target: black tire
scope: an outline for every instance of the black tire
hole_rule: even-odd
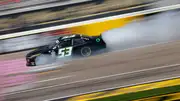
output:
[[[81,56],[86,57],[91,56],[92,55],[92,51],[91,47],[85,46],[86,47],[82,47],[80,51],[81,55]]]

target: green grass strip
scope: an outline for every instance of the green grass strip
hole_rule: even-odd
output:
[[[114,96],[103,98],[91,100],[89,101],[128,101],[140,99],[149,97],[162,95],[174,93],[180,92],[180,85],[176,85],[178,86],[174,86],[168,87],[160,88],[149,90],[137,92],[124,94],[120,95]]]

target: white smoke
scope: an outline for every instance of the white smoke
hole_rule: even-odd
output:
[[[136,47],[145,45],[154,44],[162,42],[166,42],[180,39],[180,12],[175,11],[173,12],[169,12],[163,13],[149,17],[146,18],[139,21],[135,21],[125,26],[120,28],[116,28],[102,33],[102,37],[103,39],[106,43],[108,48],[113,50],[116,49],[124,49]],[[41,56],[36,60],[38,65],[53,63],[58,61],[63,63],[64,62],[73,60],[72,57],[66,58],[56,59],[49,55],[43,55],[45,56]]]
[[[47,65],[51,64],[58,63],[58,65],[61,65],[59,64],[64,65],[65,62],[73,60],[73,58],[71,57],[67,57],[59,58],[56,56],[54,55],[56,54],[52,55],[42,54],[35,59],[37,67],[38,66],[43,65]]]
[[[166,42],[180,39],[180,12],[175,11],[173,12],[169,12],[163,13],[149,17],[139,21],[135,21],[125,26],[120,28],[116,28],[102,33],[102,37],[105,42],[106,42],[108,47],[111,49],[122,49],[131,48],[133,47],[145,45],[158,43],[161,42]]]
[[[37,66],[41,65],[50,64],[56,62],[56,59],[54,58],[50,55],[43,55],[45,54],[38,56],[35,60]]]

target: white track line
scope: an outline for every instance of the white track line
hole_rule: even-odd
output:
[[[66,79],[67,78],[73,77],[75,75],[63,76],[64,77],[52,78],[53,79],[41,80],[41,81],[37,81],[37,82],[24,83],[25,84],[19,85],[19,86],[9,87],[9,88],[7,88],[5,90],[1,91],[1,93],[10,93],[10,92],[6,92],[10,90],[12,92],[11,89],[14,89],[15,90],[16,88],[24,88],[24,86],[31,86],[31,85],[34,85],[34,87],[36,87],[36,85],[35,84],[37,84],[37,83],[51,82],[51,81],[55,81],[56,80]],[[27,88],[28,90],[29,88]],[[16,91],[18,91],[16,90]],[[23,89],[22,89],[23,90]],[[14,92],[15,92],[15,91]]]
[[[49,101],[56,100],[60,99],[73,97],[82,95],[87,94],[98,92],[100,92],[109,90],[118,89],[126,87],[135,86],[137,85],[150,83],[162,81],[169,80],[173,79],[180,78],[180,76],[176,76],[178,77],[174,77],[159,79],[146,82],[136,83],[128,85],[122,86],[120,86],[109,88],[98,90],[88,92],[75,94],[67,96],[66,96],[55,98],[44,100],[45,101]]]
[[[27,83],[30,84],[43,83],[45,82],[58,80],[63,79],[69,78],[74,76],[76,75],[68,75],[70,76],[66,76],[54,78],[45,80],[37,81],[38,82]]]
[[[61,84],[54,85],[50,86],[44,87],[33,89],[26,90],[17,92],[16,92],[5,94],[0,95],[3,96],[1,95],[5,96],[15,94],[28,92],[40,90],[51,88],[55,87],[68,85],[78,83],[90,81],[94,80],[98,80],[111,77],[119,76],[129,74],[141,72],[153,70],[167,68],[176,66],[180,66],[180,64],[174,64],[170,65],[162,66],[158,67],[154,67],[152,68],[139,70],[130,72],[123,73],[110,75],[106,76],[99,77],[93,78],[82,80],[72,82]]]
[[[42,66],[37,68],[38,67],[30,69],[29,71],[23,73],[32,73],[43,72],[53,70],[59,69],[64,67],[65,66],[69,65],[67,64],[63,64],[57,65],[59,64],[53,64],[55,65],[51,65],[43,67],[43,64]]]
[[[35,82],[25,83],[21,85],[12,87],[5,88],[2,92],[1,90],[1,93],[11,93],[7,91],[12,91],[11,92],[19,91],[14,89],[19,88],[22,90],[25,89],[23,88],[27,86],[28,88],[26,89],[28,89],[30,88],[28,87],[33,85],[35,87],[37,86],[34,84],[48,82],[49,80],[49,82],[53,81],[58,80],[69,78],[75,76],[73,75],[69,75],[71,76],[66,76],[55,78],[44,80],[39,81]],[[14,91],[11,90],[16,90]]]
[[[49,71],[64,68],[62,67],[69,65],[67,64],[51,64],[49,65],[44,65],[40,66],[30,67],[28,71],[22,71],[14,73],[6,74],[6,76],[16,75],[25,74],[36,73]]]

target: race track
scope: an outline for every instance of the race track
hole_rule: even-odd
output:
[[[33,88],[25,88],[24,90],[20,90],[15,92],[0,94],[6,97],[7,101],[39,101],[46,100],[54,98],[62,97],[79,94],[89,92],[105,89],[116,87],[121,87],[129,85],[151,81],[165,79],[173,77],[180,77],[180,56],[179,58],[180,50],[180,41],[172,42],[159,44],[151,46],[144,47],[112,52],[83,59],[76,60],[64,63],[67,64],[62,68],[58,70],[44,73],[40,73],[36,74],[36,81],[31,82],[25,85]],[[14,53],[17,55],[7,55],[0,58],[6,60],[15,58],[15,57],[22,58],[26,52],[20,53]],[[11,58],[10,56],[15,56]]]
[[[154,81],[162,80],[171,78],[180,77],[180,41],[164,43],[150,46],[129,49],[118,51],[111,52],[87,58],[70,61],[65,63],[65,65],[59,69],[52,71],[41,73],[19,75],[5,78],[1,78],[8,73],[15,73],[21,71],[26,71],[30,68],[25,66],[25,55],[29,52],[27,51],[2,55],[0,55],[0,69],[1,67],[0,76],[0,101],[1,97],[7,100],[1,100],[3,101],[41,101],[45,100],[50,101],[56,98],[62,98],[86,93],[95,92],[95,91],[107,89],[119,87],[124,87],[137,84]],[[160,38],[167,39],[170,37],[166,37],[166,32],[171,36],[175,29],[177,31],[177,35],[179,35],[178,26],[180,21],[170,17],[172,19],[178,24],[174,24],[170,23],[171,28],[168,23],[162,24],[165,20],[160,21],[160,27],[154,26],[158,24],[156,22],[153,26],[150,22],[150,26],[156,29],[151,28],[148,26],[146,27],[151,29],[146,31],[153,37],[148,36],[139,41],[137,41],[143,44],[147,44],[142,42],[147,39],[158,39],[158,43]],[[138,35],[140,35],[138,25],[135,29],[134,27],[131,30],[133,34],[138,28]],[[160,29],[162,25],[168,25],[161,30]],[[169,1],[165,0],[167,5],[169,5]],[[158,37],[158,33],[164,33]],[[165,4],[160,3],[158,7]],[[115,36],[119,40],[124,38],[119,38]],[[129,28],[127,32],[129,34]],[[121,35],[118,30],[118,34]],[[179,39],[177,36],[174,37]],[[150,42],[152,40],[147,40]],[[109,34],[110,36],[113,34]],[[134,39],[136,40],[136,36]],[[133,42],[129,43],[132,44]]]

